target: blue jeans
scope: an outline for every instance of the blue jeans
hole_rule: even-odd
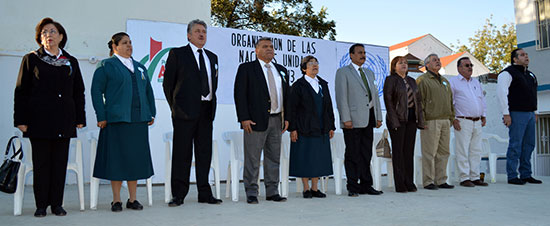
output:
[[[535,117],[534,112],[528,112],[510,111],[511,120],[512,122],[509,128],[509,144],[507,152],[507,174],[508,180],[518,177],[518,160],[519,162],[519,173],[520,179],[525,179],[531,177],[532,172],[531,169],[531,155],[535,145]]]

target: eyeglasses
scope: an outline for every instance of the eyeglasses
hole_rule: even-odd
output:
[[[318,65],[320,63],[316,62],[308,62],[307,65],[310,66]]]
[[[47,31],[49,30],[42,30],[41,33],[42,36],[46,36],[48,33],[52,35],[54,35],[58,34],[58,31],[54,29],[50,29],[52,30]]]
[[[472,64],[465,64],[464,67],[472,67],[473,69],[474,65]]]

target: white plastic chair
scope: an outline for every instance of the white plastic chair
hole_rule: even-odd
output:
[[[18,142],[16,146],[23,145],[23,151],[25,156],[18,173],[18,182],[16,191],[14,194],[14,215],[21,215],[22,211],[22,206],[24,195],[26,176],[33,170],[32,157],[32,147],[28,138],[25,138],[23,142],[24,144]],[[83,180],[82,157],[82,141],[78,138],[72,138],[70,144],[69,151],[73,149],[75,150],[75,161],[73,162],[69,161],[67,165],[67,170],[71,170],[76,173],[78,189],[80,205],[80,210],[83,211],[85,210],[84,203],[84,187]],[[16,136],[22,137],[21,132],[16,132]]]
[[[333,167],[333,175],[335,183],[335,190],[336,195],[341,195],[343,188],[343,174],[344,162],[345,144],[344,140],[343,133],[334,133],[334,137],[330,140],[331,146],[331,151]]]
[[[372,154],[371,163],[371,169],[373,177],[373,184],[376,190],[381,190],[381,176],[382,166],[385,162],[387,166],[388,184],[389,187],[393,187],[393,171],[392,158],[377,157],[376,146],[383,136],[383,132],[375,132],[373,138]],[[384,129],[384,132],[387,133],[387,129]],[[388,135],[388,141],[390,140]]]
[[[97,209],[99,186],[100,179],[93,177],[93,174],[97,150],[97,146],[98,136],[99,131],[95,130],[88,133],[88,138],[90,142],[90,209],[95,210]],[[148,199],[148,206],[152,206],[153,202],[152,197],[152,178],[146,179],[146,184]]]
[[[172,198],[171,183],[171,169],[172,157],[171,159],[173,136],[173,131],[164,133],[163,138],[165,145],[165,182],[164,180],[165,186],[165,203],[169,203]],[[220,199],[220,177],[219,173],[220,171],[219,162],[218,145],[216,140],[213,140],[212,143],[213,147],[212,148],[212,159],[210,167],[213,171],[214,175],[215,195],[217,199]],[[193,156],[192,167],[196,166],[195,165],[195,161]]]

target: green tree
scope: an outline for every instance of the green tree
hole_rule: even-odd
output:
[[[468,38],[469,45],[461,45],[460,40],[458,40],[456,45],[451,44],[451,47],[455,49],[459,52],[467,51],[473,55],[486,66],[493,73],[499,73],[510,61],[510,54],[513,49],[517,47],[517,43],[515,27],[514,23],[504,24],[499,28],[491,22],[493,16],[491,15],[486,21],[482,28],[476,31],[473,37]]]
[[[211,15],[214,25],[225,27],[241,29],[245,29],[275,33],[292,35],[322,39],[328,37],[329,40],[335,40],[335,21],[326,19],[328,15],[326,7],[322,7],[318,13],[314,12],[310,0],[211,0]]]

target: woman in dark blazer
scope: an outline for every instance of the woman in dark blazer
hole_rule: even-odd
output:
[[[69,148],[70,138],[76,137],[76,128],[82,128],[86,125],[85,112],[84,85],[77,59],[70,55],[63,49],[67,41],[67,35],[62,25],[50,18],[44,18],[37,25],[35,31],[35,40],[41,48],[24,56],[21,65],[14,95],[14,125],[22,131],[24,136],[30,139],[32,148],[33,174],[33,186],[36,206],[35,217],[46,217],[46,208],[50,205],[52,213],[58,216],[63,216],[67,213],[62,207]]]
[[[128,34],[121,32],[112,36],[108,44],[111,57],[104,60],[99,64],[94,74],[91,89],[92,100],[98,122],[97,126],[101,128],[98,143],[93,175],[98,178],[111,180],[113,195],[113,201],[110,208],[114,212],[122,211],[122,203],[120,197],[120,191],[123,180],[127,181],[130,195],[125,207],[136,210],[140,210],[144,208],[136,199],[137,180],[149,178],[154,175],[150,151],[148,132],[148,126],[153,124],[156,112],[153,93],[147,71],[143,65],[132,59],[132,45]]]
[[[390,133],[392,148],[392,159],[396,192],[415,192],[417,189],[413,181],[413,176],[414,172],[413,167],[414,150],[416,133],[417,128],[424,129],[424,121],[422,112],[421,95],[417,87],[415,80],[411,77],[407,76],[408,67],[407,58],[399,56],[391,60],[390,75],[386,78],[383,89],[384,100],[386,107],[386,121],[387,127]]]
[[[308,198],[317,197],[322,199],[327,196],[318,190],[318,183],[319,177],[326,176],[333,174],[330,144],[330,140],[334,135],[335,126],[333,108],[327,82],[317,75],[319,70],[318,62],[316,58],[312,56],[306,56],[302,61],[300,66],[304,76],[296,81],[292,86],[290,91],[288,116],[289,126],[288,130],[291,132],[290,163],[289,175],[301,178],[304,186],[303,197]],[[312,182],[310,190],[309,179]]]

